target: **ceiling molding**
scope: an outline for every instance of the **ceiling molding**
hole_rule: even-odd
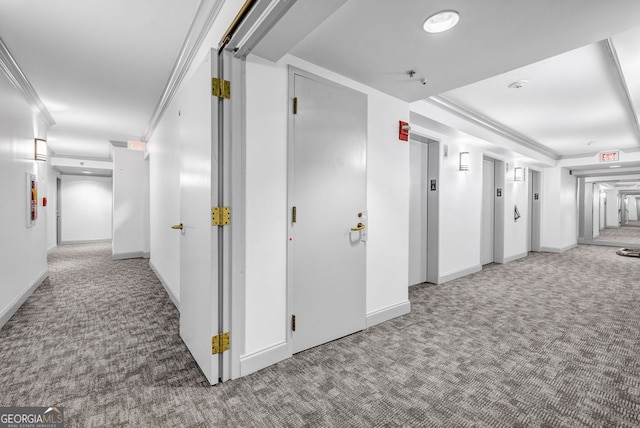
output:
[[[0,67],[12,84],[19,90],[30,107],[44,123],[49,127],[55,125],[55,121],[19,66],[0,37]]]
[[[486,117],[475,111],[460,105],[441,95],[437,95],[424,99],[428,102],[440,108],[479,126],[532,150],[556,160],[560,159],[559,154],[539,143],[505,126]]]
[[[615,46],[611,38],[608,38],[603,41],[610,59],[615,70],[617,79],[622,87],[626,101],[626,106],[633,118],[635,126],[637,141],[640,142],[640,124],[637,113],[634,106],[633,100],[624,75]]]
[[[193,20],[178,54],[170,75],[166,83],[161,96],[156,106],[153,114],[141,139],[146,142],[150,139],[188,71],[198,51],[222,7],[224,0],[218,0],[214,1],[206,0],[202,0],[199,5]]]

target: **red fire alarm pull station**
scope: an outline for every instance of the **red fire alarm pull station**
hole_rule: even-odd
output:
[[[47,198],[45,197],[42,198],[42,203],[43,207],[46,207],[47,205]]]
[[[408,141],[409,133],[410,128],[408,123],[407,122],[399,121],[399,140],[406,141]]]

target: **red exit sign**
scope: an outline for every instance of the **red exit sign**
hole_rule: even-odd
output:
[[[600,155],[600,162],[609,162],[618,161],[619,159],[619,151],[612,151],[608,152],[601,152]]]

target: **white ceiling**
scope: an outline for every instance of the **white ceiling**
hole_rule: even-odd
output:
[[[49,131],[48,144],[56,154],[98,158],[110,158],[110,140],[138,140],[145,131],[194,16],[200,0],[54,0],[44,1],[4,0],[0,2],[0,36],[57,123]]]
[[[636,111],[640,102],[640,1],[632,0],[587,1],[583,0],[547,0],[525,1],[501,0],[395,0],[299,0],[267,39],[271,44],[269,52],[290,53],[404,100],[414,101],[433,96],[443,97],[525,138],[559,158],[614,148],[636,151],[640,146],[638,131],[603,39],[612,38]],[[142,138],[201,0],[53,0],[38,2],[19,0],[0,1],[0,35],[57,122],[49,132],[49,145],[58,155],[103,159],[110,158],[110,140],[124,141]],[[459,26],[442,34],[426,34],[421,25],[428,16],[442,9],[456,9],[461,15]],[[520,90],[507,89],[509,82],[527,78],[531,84]],[[412,79],[405,73],[409,70],[417,71]]]

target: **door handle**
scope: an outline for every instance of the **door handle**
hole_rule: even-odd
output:
[[[362,223],[358,223],[356,227],[352,228],[351,227],[351,231],[359,231],[365,229],[366,226]]]
[[[182,230],[183,228],[183,224],[181,223],[178,225],[174,225],[170,227],[173,229],[177,229]]]

